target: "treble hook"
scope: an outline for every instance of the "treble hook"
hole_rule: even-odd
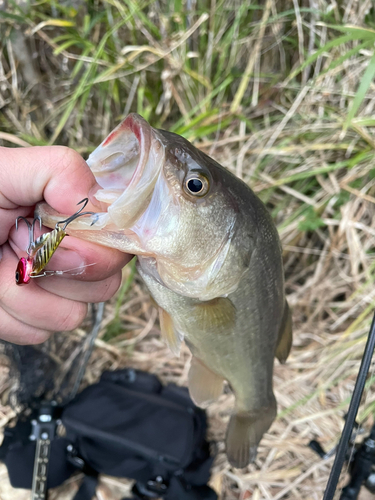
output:
[[[63,239],[67,234],[65,230],[69,223],[81,216],[86,215],[90,215],[95,216],[91,224],[91,227],[98,219],[99,215],[93,212],[83,212],[89,200],[85,198],[76,205],[84,204],[76,213],[64,220],[57,222],[54,230],[43,234],[34,240],[35,221],[39,221],[40,227],[42,227],[42,221],[40,216],[35,217],[31,225],[28,220],[21,216],[16,219],[16,229],[18,229],[18,220],[24,220],[28,226],[29,238],[29,246],[27,251],[28,257],[20,259],[16,271],[16,284],[21,285],[29,283],[32,278],[61,274],[63,272],[57,271],[44,271],[44,269],[59,246]]]
[[[40,216],[36,216],[31,225],[30,223],[25,217],[21,216],[17,217],[15,226],[17,231],[18,231],[18,222],[21,218],[26,224],[28,228],[29,243],[27,252],[29,253],[31,246],[34,241],[35,225],[36,222],[39,221],[40,231],[42,227],[42,221]]]
[[[99,216],[94,212],[89,211],[87,212],[82,212],[82,211],[86,206],[88,202],[88,198],[86,198],[82,200],[76,205],[79,205],[83,203],[83,205],[76,213],[64,220],[57,222],[55,228],[57,229],[61,229],[65,232],[66,227],[73,221],[77,218],[84,215],[95,215],[96,219],[91,223],[91,227],[97,220]],[[60,227],[60,223],[65,225],[61,228]]]

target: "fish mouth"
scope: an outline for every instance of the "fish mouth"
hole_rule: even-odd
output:
[[[100,188],[90,194],[90,200],[96,205],[100,204],[101,209],[107,212],[112,222],[118,227],[123,229],[131,227],[147,207],[158,176],[162,168],[164,157],[164,147],[152,128],[142,117],[136,114],[129,114],[90,155],[87,162]]]

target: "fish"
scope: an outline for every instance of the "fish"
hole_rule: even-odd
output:
[[[159,309],[162,336],[173,353],[177,355],[184,340],[192,354],[188,383],[190,395],[197,405],[205,407],[222,394],[224,380],[235,394],[235,407],[226,430],[226,454],[231,466],[242,468],[255,460],[259,442],[276,417],[277,405],[273,390],[274,357],[285,363],[292,345],[292,325],[291,314],[285,295],[281,244],[276,227],[266,207],[247,184],[179,135],[154,128],[138,114],[129,114],[90,155],[87,161],[99,187],[88,195],[98,210],[94,227],[90,227],[90,218],[73,221],[66,230],[73,236],[136,255],[138,270]],[[60,215],[44,203],[37,208],[44,224],[52,226]]]

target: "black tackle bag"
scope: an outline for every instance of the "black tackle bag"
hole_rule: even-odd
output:
[[[103,373],[99,383],[87,387],[73,400],[61,409],[59,417],[66,431],[64,437],[57,437],[52,441],[47,483],[48,488],[56,487],[70,477],[74,471],[81,470],[86,474],[74,500],[90,500],[95,493],[99,473],[137,480],[132,491],[136,499],[159,498],[166,500],[217,500],[217,495],[207,484],[213,459],[210,455],[208,443],[205,438],[207,427],[205,412],[194,405],[186,389],[170,384],[163,386],[155,375],[131,369]],[[0,458],[7,466],[11,484],[16,488],[31,488],[35,447],[35,443],[29,440],[31,422],[20,419],[15,428],[6,428],[4,441],[0,449]]]

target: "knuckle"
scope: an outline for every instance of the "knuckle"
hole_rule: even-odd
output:
[[[54,146],[51,148],[50,159],[52,167],[59,175],[67,175],[67,173],[71,174],[75,171],[82,167],[84,160],[81,155],[72,149],[65,146]]]
[[[36,345],[41,344],[48,340],[52,334],[53,333],[45,330],[37,330],[33,329],[32,333],[27,336],[22,337],[20,344],[25,345]]]
[[[117,273],[117,274],[113,276],[106,280],[105,281],[102,285],[102,291],[95,301],[96,302],[103,302],[108,300],[116,293],[119,288],[121,284],[121,273]]]
[[[69,307],[65,313],[58,318],[56,325],[56,329],[62,331],[70,331],[75,329],[81,324],[85,317],[87,313],[87,304],[80,302],[75,302],[71,301],[70,309]]]
[[[83,160],[81,156],[77,152],[70,148],[66,146],[55,146],[51,151],[51,162],[56,170],[59,171],[69,170],[77,164],[81,164]]]

